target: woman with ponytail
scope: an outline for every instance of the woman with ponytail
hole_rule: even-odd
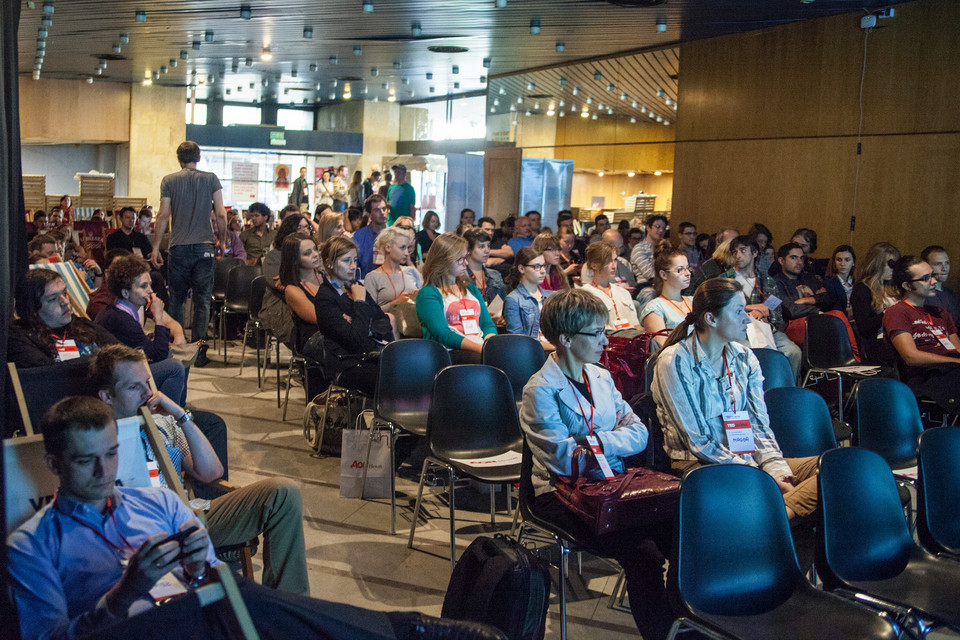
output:
[[[789,518],[810,515],[816,508],[817,457],[784,459],[770,426],[764,399],[763,378],[758,361],[750,349],[742,345],[749,322],[741,286],[733,279],[715,278],[704,282],[695,292],[691,311],[673,331],[656,358],[651,390],[657,406],[657,415],[664,429],[664,447],[676,472],[683,472],[705,464],[742,464],[757,467],[771,475],[781,489]]]

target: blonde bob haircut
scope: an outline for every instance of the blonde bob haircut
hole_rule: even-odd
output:
[[[540,329],[546,339],[559,348],[563,348],[559,340],[561,335],[574,335],[582,330],[592,322],[605,325],[608,319],[608,312],[604,304],[597,296],[578,288],[572,288],[559,291],[548,297],[544,303],[540,317]]]
[[[385,227],[376,237],[374,243],[375,249],[384,255],[387,253],[387,248],[395,244],[398,239],[402,237],[412,242],[414,239],[414,233],[406,229],[394,226],[390,227]]]
[[[329,212],[322,215],[319,221],[315,239],[318,245],[321,245],[328,240],[333,237],[334,230],[337,228],[338,224],[342,223],[343,218],[342,214]]]
[[[425,284],[432,285],[441,290],[447,285],[447,279],[451,272],[453,264],[466,254],[468,245],[464,238],[448,232],[440,235],[434,240],[427,254],[423,267],[423,277]],[[469,280],[466,276],[458,278],[456,282],[462,293],[466,293]]]

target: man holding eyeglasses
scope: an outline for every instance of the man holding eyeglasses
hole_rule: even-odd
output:
[[[787,325],[781,309],[781,301],[777,295],[777,285],[770,276],[757,273],[756,262],[759,252],[759,246],[753,236],[739,235],[730,242],[730,250],[734,258],[734,266],[718,277],[735,279],[741,286],[747,302],[746,311],[755,320],[768,323],[771,327],[777,350],[786,355],[791,365],[795,379],[799,377],[802,358],[801,350],[784,332]]]
[[[682,222],[679,226],[679,239],[680,243],[679,248],[685,252],[690,269],[695,270],[699,265],[701,258],[700,249],[696,246],[697,228],[692,222]]]

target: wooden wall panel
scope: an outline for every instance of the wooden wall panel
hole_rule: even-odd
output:
[[[510,215],[516,215],[519,203],[522,150],[514,147],[504,147],[502,148],[487,148],[484,157],[484,215],[493,218],[498,222]]]
[[[856,167],[856,142],[864,32],[859,27],[859,14],[850,14],[695,42],[682,45],[673,215],[691,219],[705,232],[732,223],[745,231],[755,219],[768,224],[778,244],[800,225],[817,229],[821,248],[816,255],[828,255],[837,244],[850,242]],[[960,85],[953,76],[960,63],[960,36],[954,26],[960,21],[960,4],[949,0],[925,0],[896,6],[897,14],[868,36],[863,112],[864,133],[853,245],[862,254],[878,240],[889,240],[908,253],[936,241],[960,256],[955,212],[960,211],[960,109]]]
[[[21,141],[26,144],[35,143],[108,143],[125,142],[129,140],[130,89],[126,84],[103,82],[88,84],[82,81],[45,79],[35,80],[22,75],[19,79],[19,93]]]

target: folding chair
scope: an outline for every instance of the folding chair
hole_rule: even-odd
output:
[[[80,358],[41,367],[19,368],[13,362],[8,362],[8,372],[19,409],[26,435],[35,435],[34,424],[38,424],[47,410],[64,397],[75,395],[91,395],[88,370],[89,358]]]
[[[41,268],[53,271],[60,275],[66,283],[66,289],[75,315],[89,319],[86,310],[89,303],[91,290],[75,265],[71,262],[59,262],[57,263],[29,265],[31,269]]]

